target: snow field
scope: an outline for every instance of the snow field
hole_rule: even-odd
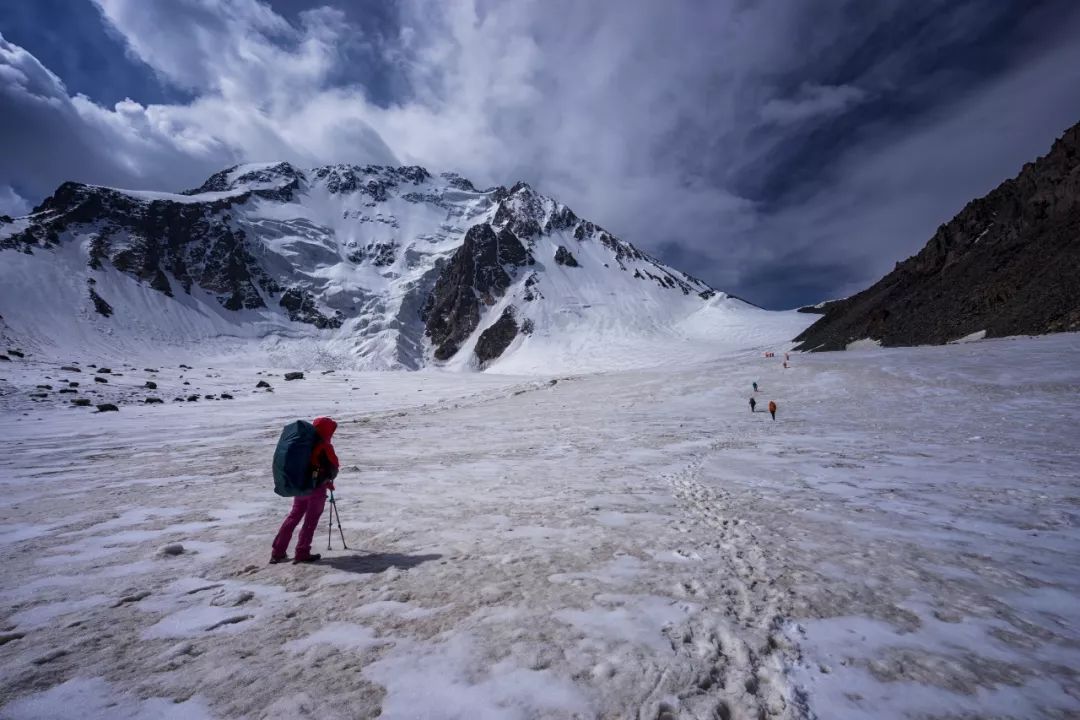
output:
[[[790,369],[752,349],[658,369],[539,377],[428,372],[317,374],[230,402],[125,407],[101,416],[51,404],[6,406],[0,426],[12,450],[0,458],[0,542],[7,558],[0,602],[0,717],[166,717],[255,718],[622,718],[1067,717],[1080,711],[1079,533],[1077,523],[1078,335],[924,348],[793,356]],[[335,442],[344,466],[336,494],[350,549],[326,552],[326,514],[315,538],[321,564],[268,566],[269,544],[289,503],[272,495],[269,461],[281,424],[329,413],[341,422]],[[254,385],[256,366],[242,356],[214,365],[215,383]],[[43,366],[3,367],[7,383],[32,387]],[[779,402],[777,421],[746,406],[755,380],[760,403]],[[181,555],[161,552],[179,542]]]

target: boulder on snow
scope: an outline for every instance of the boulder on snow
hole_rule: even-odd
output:
[[[3,361],[10,362],[11,360],[7,355],[1,354],[0,355],[0,361]]]
[[[232,395],[227,393],[223,393],[220,395],[220,399],[227,400],[229,400],[234,399]]]
[[[62,388],[58,390],[58,393],[63,394],[78,393],[77,389],[73,388]]]
[[[108,383],[108,380],[105,378],[97,376],[94,376],[94,381],[98,383]]]
[[[7,354],[15,357],[24,358],[25,356],[23,352],[17,349],[9,349]]]
[[[194,402],[199,400],[199,396],[197,395],[191,395],[186,398],[187,403],[188,402]]]
[[[145,385],[143,386],[147,389],[157,389],[157,385],[155,382],[151,381],[146,381]]]
[[[67,365],[68,366],[63,366],[59,369],[63,371],[74,372],[81,372],[80,368],[73,366]]]
[[[256,388],[270,388],[271,386],[269,383],[264,380],[260,380],[256,385]]]
[[[285,373],[284,378],[287,381],[302,379],[304,379],[304,373],[302,372],[297,371]]]
[[[162,556],[177,556],[183,554],[185,550],[184,546],[179,543],[173,543],[163,546],[159,551]]]
[[[71,401],[73,405],[81,407],[85,407],[91,405],[91,400],[84,398],[76,398]]]
[[[100,412],[109,412],[118,411],[118,407],[114,404],[108,403],[97,404],[96,408]]]
[[[112,373],[111,368],[106,367],[102,367],[98,369],[97,368],[97,373],[104,374],[108,374]]]
[[[163,403],[162,399],[155,397],[147,397],[144,401],[145,404],[154,404]]]

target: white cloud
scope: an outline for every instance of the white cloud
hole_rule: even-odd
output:
[[[775,98],[768,101],[761,109],[761,117],[764,121],[782,125],[796,123],[842,113],[867,99],[867,93],[862,89],[850,85],[828,86],[804,83],[795,97],[789,98]]]
[[[32,209],[30,203],[23,198],[11,187],[7,185],[0,185],[0,215],[6,215],[12,217],[22,216],[28,214]]]

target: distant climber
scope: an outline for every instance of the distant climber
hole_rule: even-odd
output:
[[[756,401],[752,396],[749,400],[749,403],[751,410],[752,413],[756,412]]]
[[[768,405],[768,409],[770,413],[773,421],[775,420],[775,416],[777,408],[775,401],[770,401]]]
[[[752,384],[754,392],[757,392],[758,390],[758,384],[755,382],[752,383]]]
[[[328,490],[334,490],[333,482],[339,471],[339,461],[331,441],[337,426],[336,420],[326,417],[317,417],[310,425],[302,421],[286,426],[275,455],[275,491],[280,495],[293,497],[292,509],[284,520],[272,544],[271,565],[288,560],[287,550],[296,526],[303,520],[296,547],[294,563],[318,562],[322,555],[310,553],[313,537],[326,502]]]

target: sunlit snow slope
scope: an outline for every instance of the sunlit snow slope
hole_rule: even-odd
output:
[[[286,163],[240,165],[212,176],[199,188],[182,194],[121,190],[66,182],[29,217],[0,219],[0,330],[7,340],[48,354],[148,356],[179,348],[209,356],[256,350],[272,362],[345,366],[370,369],[417,368],[429,365],[514,372],[642,366],[787,341],[807,325],[806,317],[763,311],[664,265],[525,184],[481,190],[451,172],[435,177],[421,167],[329,166],[302,171]]]

